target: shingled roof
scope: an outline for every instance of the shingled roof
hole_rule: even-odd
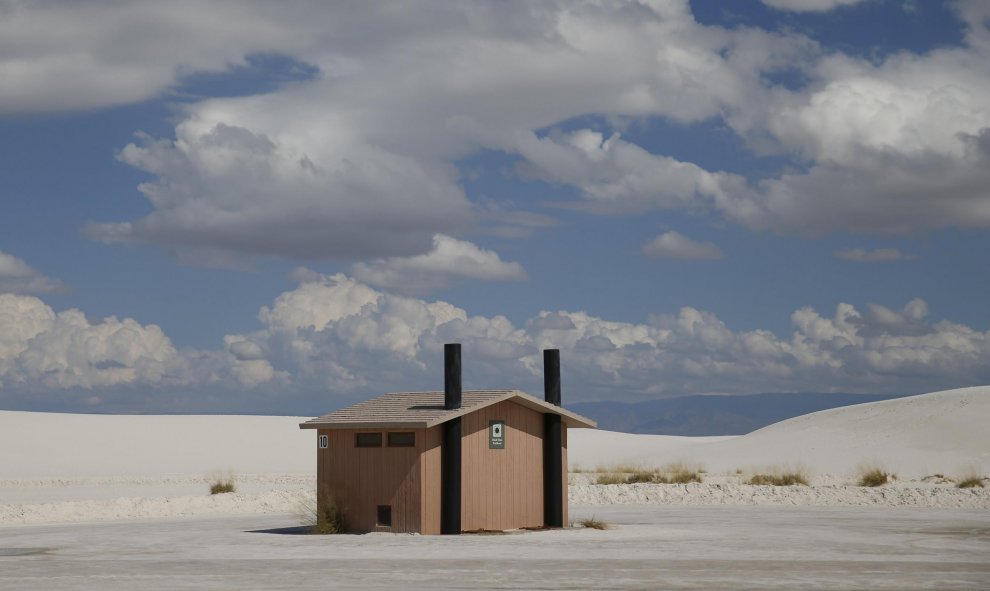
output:
[[[301,423],[299,428],[306,429],[396,428],[416,429],[433,427],[452,419],[500,402],[509,400],[541,413],[551,412],[560,415],[562,422],[571,428],[595,428],[597,422],[517,390],[475,390],[463,392],[461,408],[447,411],[444,407],[444,391],[422,392],[398,392],[390,393],[359,403]]]

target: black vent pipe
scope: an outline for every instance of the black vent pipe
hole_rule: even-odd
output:
[[[462,479],[461,468],[462,464],[461,417],[456,417],[443,423],[443,432],[441,452],[441,534],[454,535],[461,533],[461,483]],[[444,350],[445,370],[445,389],[444,406],[445,410],[455,410],[461,407],[462,392],[461,387],[461,365],[460,344],[445,344]]]
[[[544,374],[545,396],[545,401],[556,406],[561,406],[560,364],[560,353],[558,349],[548,349],[544,351]]]
[[[562,453],[562,432],[561,415],[547,411],[544,415],[544,522],[547,527],[563,527],[563,476]],[[545,401],[558,407],[561,403],[560,368],[559,350],[555,349],[544,350],[544,367]]]
[[[444,344],[445,379],[444,383],[445,387],[444,406],[445,410],[452,410],[461,408],[462,397],[461,376],[461,344],[453,343]]]

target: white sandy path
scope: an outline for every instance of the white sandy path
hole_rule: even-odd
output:
[[[569,458],[571,464],[588,468],[605,463],[631,463],[651,467],[678,461],[700,464],[711,473],[802,465],[815,475],[828,474],[840,476],[852,475],[861,464],[875,463],[905,479],[920,478],[934,473],[955,474],[971,470],[985,474],[990,466],[990,386],[960,389],[826,410],[786,420],[743,436],[724,438],[681,438],[635,435],[610,432],[569,431]]]

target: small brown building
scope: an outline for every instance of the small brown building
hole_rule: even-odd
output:
[[[595,428],[595,422],[559,407],[559,359],[556,350],[545,351],[549,403],[517,390],[483,390],[460,392],[459,345],[446,345],[446,391],[390,393],[302,423],[300,428],[317,430],[317,481],[321,499],[327,493],[344,513],[345,528],[352,531],[415,532],[433,534],[565,525],[567,521],[567,428]]]

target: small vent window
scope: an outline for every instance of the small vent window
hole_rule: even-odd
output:
[[[415,432],[389,432],[387,436],[388,440],[388,447],[411,447],[415,446]]]
[[[357,433],[356,436],[355,443],[356,447],[382,447],[382,435],[379,431],[374,433]]]
[[[377,525],[381,526],[392,527],[392,509],[390,505],[379,505],[377,508]]]

